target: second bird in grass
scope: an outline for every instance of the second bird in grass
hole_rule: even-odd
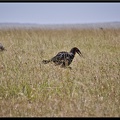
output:
[[[66,52],[64,51],[60,52],[55,56],[49,60],[44,60],[42,61],[45,65],[46,64],[50,62],[56,63],[54,64],[56,65],[61,65],[61,67],[66,67],[70,65],[74,58],[76,53],[78,53],[81,57],[82,55],[80,51],[77,47],[73,47],[70,51],[71,52]]]
[[[1,51],[6,50],[0,42],[0,49]]]

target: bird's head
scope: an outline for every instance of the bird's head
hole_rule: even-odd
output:
[[[76,47],[75,47],[71,49],[71,52],[75,54],[76,52],[80,55],[79,56],[83,57],[83,56],[80,50]]]

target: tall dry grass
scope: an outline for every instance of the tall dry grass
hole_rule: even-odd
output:
[[[50,30],[40,29],[9,29],[7,30],[0,30],[0,41],[4,46],[8,50],[6,51],[0,52],[0,116],[3,117],[5,116],[10,117],[55,117],[120,117],[120,29],[84,29],[80,30],[74,29]],[[74,46],[78,47],[81,51],[85,58],[80,58],[77,53],[71,65],[72,70],[68,69],[64,69],[59,67],[52,64],[48,64],[44,65],[41,61],[44,59],[48,59],[52,57],[61,51],[69,51]]]

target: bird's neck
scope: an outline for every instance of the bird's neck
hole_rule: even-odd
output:
[[[76,53],[77,52],[73,49],[71,49],[70,54],[71,52],[74,56]]]

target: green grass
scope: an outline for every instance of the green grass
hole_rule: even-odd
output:
[[[7,50],[7,51],[0,52],[0,116],[3,117],[5,116],[10,117],[30,117],[35,116],[44,117],[120,117],[120,33],[120,29],[106,29],[102,30],[92,29],[83,29],[81,30],[71,29],[53,30],[37,29],[10,29],[6,30],[0,30],[1,42]],[[61,51],[70,51],[71,48],[75,46],[79,48],[83,54],[84,58],[80,57],[77,53],[71,65],[72,69],[73,70],[61,68],[52,64],[42,64],[42,59],[48,59],[52,57]]]

